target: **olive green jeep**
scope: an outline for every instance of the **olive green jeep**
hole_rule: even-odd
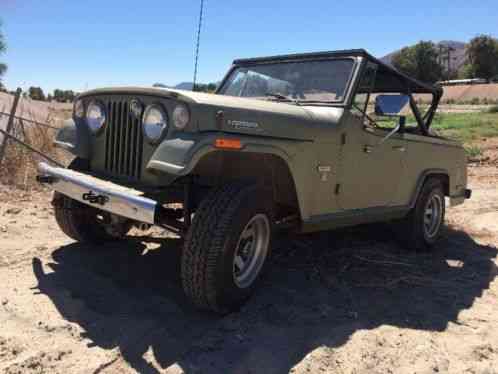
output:
[[[432,134],[430,128],[443,90],[410,78],[361,50],[351,50],[236,60],[214,94],[158,88],[123,87],[92,90],[81,94],[75,102],[73,118],[58,132],[55,143],[76,157],[67,169],[39,164],[39,181],[54,188],[55,217],[61,229],[74,240],[96,243],[123,238],[132,227],[161,226],[184,238],[181,266],[182,283],[186,294],[197,307],[224,313],[239,307],[254,291],[269,255],[273,235],[278,229],[304,233],[373,222],[392,221],[404,245],[416,249],[427,249],[433,246],[440,235],[445,213],[445,196],[452,205],[461,204],[472,192],[467,189],[466,156],[461,144]]]

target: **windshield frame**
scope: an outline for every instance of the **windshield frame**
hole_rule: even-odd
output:
[[[234,63],[230,68],[219,85],[215,93],[219,95],[224,95],[222,92],[229,81],[233,73],[240,68],[250,68],[255,66],[268,65],[274,65],[278,64],[308,62],[319,61],[342,60],[352,60],[353,62],[349,76],[345,87],[344,94],[341,100],[327,101],[305,100],[298,100],[299,105],[322,106],[347,106],[350,101],[352,91],[355,85],[354,82],[358,74],[358,68],[361,64],[362,58],[355,56],[335,56],[337,57],[307,58],[279,60],[239,64],[240,63]],[[250,97],[236,96],[235,97],[246,99],[254,99]],[[282,101],[284,100],[275,102],[289,103],[289,101]]]

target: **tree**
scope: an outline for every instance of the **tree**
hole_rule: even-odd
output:
[[[59,102],[63,102],[64,98],[63,91],[59,89],[55,89],[53,92],[53,96],[54,100]]]
[[[6,45],[5,38],[0,29],[0,55],[5,52],[7,47]],[[1,77],[6,73],[7,69],[7,65],[5,63],[1,63],[0,61],[0,84],[1,82]],[[0,28],[2,25],[0,21],[0,23]]]
[[[160,83],[155,83],[154,82],[153,87],[160,88],[168,88],[168,86],[164,84]]]
[[[196,84],[194,88],[193,86],[193,91],[202,92],[212,93],[216,91],[217,85],[216,83],[211,83],[207,84]]]
[[[64,101],[67,102],[73,102],[76,96],[76,94],[71,90],[66,90],[63,92],[64,96]]]
[[[70,90],[66,90],[56,89],[53,91],[53,95],[49,95],[54,100],[58,102],[73,102],[75,98],[77,95],[74,91]]]
[[[468,62],[464,67],[462,71],[464,78],[477,78],[492,79],[498,75],[498,40],[488,35],[479,35],[472,39],[469,43],[466,50],[466,54]]]
[[[406,74],[423,82],[434,83],[442,78],[443,70],[438,61],[438,51],[435,44],[429,41],[421,41],[413,46],[403,48],[393,56],[392,61],[393,66]]]
[[[45,101],[45,95],[43,91],[40,87],[29,87],[28,93],[30,98],[33,100]]]

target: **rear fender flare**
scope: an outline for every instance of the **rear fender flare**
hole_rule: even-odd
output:
[[[450,180],[450,173],[445,169],[427,169],[421,173],[417,180],[416,186],[411,198],[409,205],[410,209],[414,208],[417,201],[419,195],[425,182],[431,177],[444,176]]]

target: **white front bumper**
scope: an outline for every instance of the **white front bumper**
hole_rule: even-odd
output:
[[[157,202],[151,199],[142,196],[142,192],[72,170],[58,167],[53,167],[45,163],[39,163],[38,168],[41,178],[51,182],[46,182],[56,191],[73,199],[98,209],[105,211],[140,222],[151,224],[155,224],[155,217]]]

